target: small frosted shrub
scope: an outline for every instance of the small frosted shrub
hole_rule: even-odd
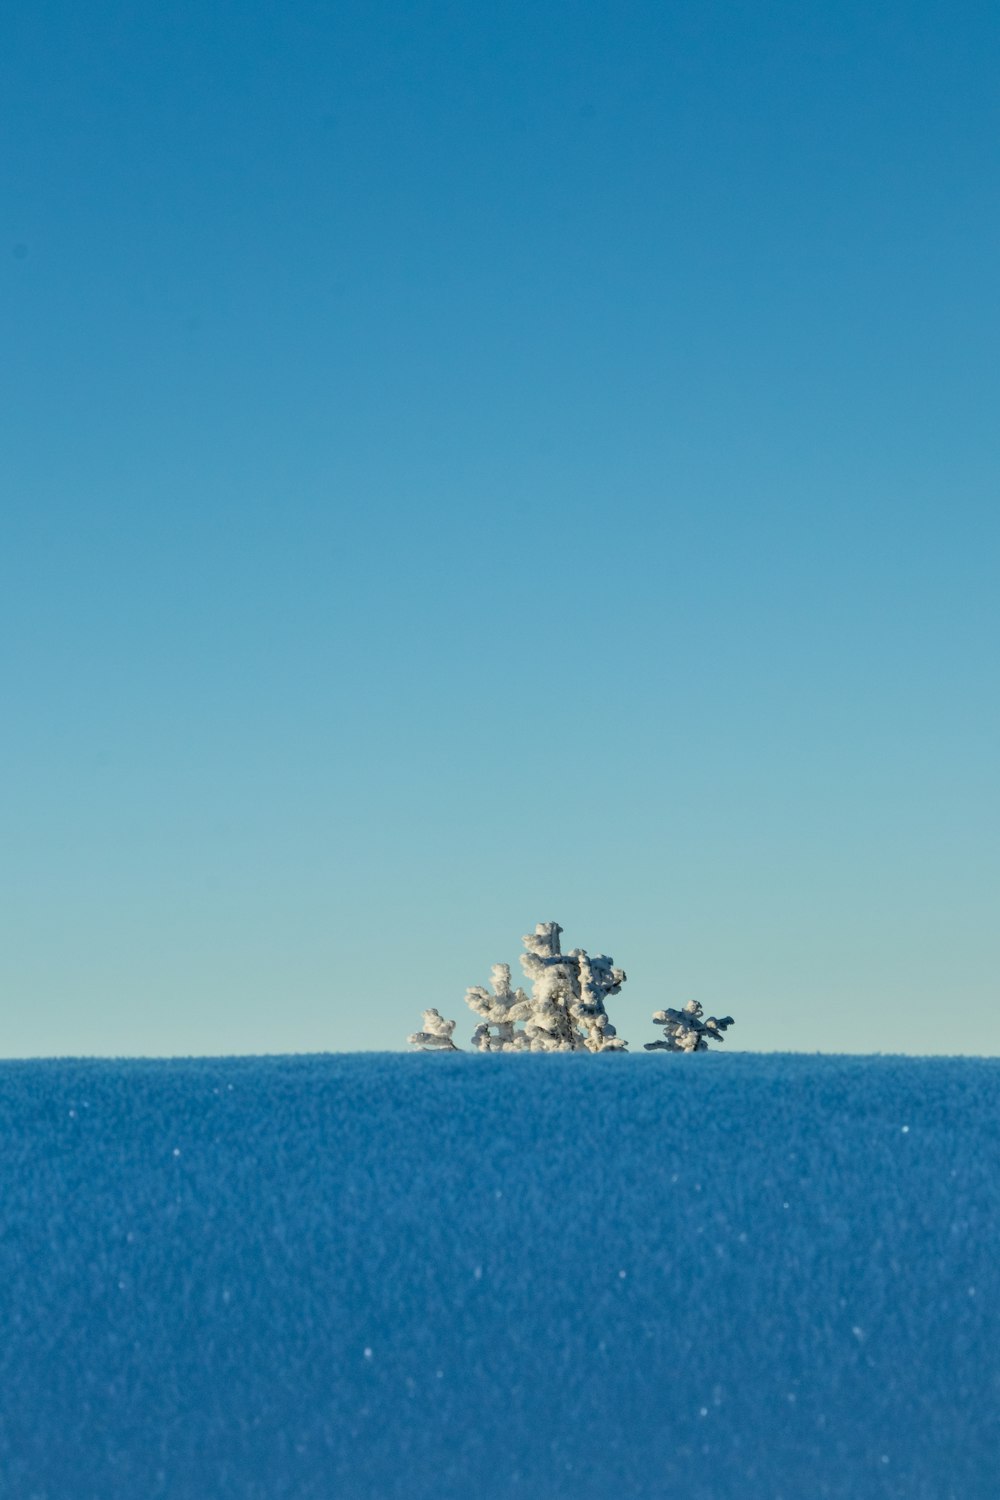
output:
[[[423,1012],[423,1030],[408,1036],[408,1042],[412,1045],[418,1046],[428,1050],[459,1050],[451,1038],[456,1023],[444,1019],[435,1007]]]
[[[724,1042],[724,1031],[734,1024],[733,1018],[728,1016],[720,1019],[711,1016],[703,1018],[703,1008],[699,1002],[692,1000],[681,1010],[670,1008],[656,1012],[652,1018],[655,1024],[663,1026],[665,1039],[643,1044],[645,1050],[665,1050],[673,1052],[691,1052],[707,1050],[709,1041]]]

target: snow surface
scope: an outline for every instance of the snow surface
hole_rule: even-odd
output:
[[[0,1492],[5,1500],[396,1500],[496,1497],[704,1500],[869,1500],[995,1500],[1000,1488],[1000,1062],[988,1060],[656,1055],[368,1055],[257,1059],[0,1063]]]

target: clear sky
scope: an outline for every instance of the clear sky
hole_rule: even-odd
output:
[[[737,1018],[727,1048],[837,1051],[1000,1052],[998,349],[1000,345],[1000,9],[985,0],[778,0],[513,4],[292,0],[36,0],[7,7],[0,28],[0,483],[0,878],[0,1054],[205,1053],[399,1047],[429,1004],[473,1027],[461,999],[537,920],[559,919],[568,944],[611,953],[631,977],[611,1013],[634,1047],[654,1036],[651,1010],[694,997]]]

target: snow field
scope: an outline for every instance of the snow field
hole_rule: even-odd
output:
[[[161,1061],[49,1061],[0,1064],[0,1495],[5,1500],[495,1500],[661,1500],[995,1500],[1000,1490],[1000,1064],[996,1060],[609,1054],[370,1055]]]

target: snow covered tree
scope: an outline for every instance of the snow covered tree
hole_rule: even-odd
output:
[[[473,986],[467,991],[466,1001],[474,1011],[483,1018],[473,1034],[473,1045],[480,1050],[532,1050],[524,1027],[518,1028],[517,1023],[528,1020],[532,1016],[533,1002],[522,989],[511,990],[511,967],[506,964],[495,964],[491,971],[492,996],[484,986]]]
[[[723,1033],[734,1023],[733,1018],[728,1016],[720,1019],[710,1016],[703,1019],[703,1008],[699,1002],[692,1000],[681,1010],[670,1008],[656,1012],[652,1018],[655,1023],[664,1027],[665,1039],[643,1044],[645,1050],[665,1050],[673,1052],[693,1052],[708,1049],[709,1040],[721,1042],[725,1039]]]
[[[606,1011],[605,998],[618,993],[627,976],[605,955],[591,957],[580,948],[563,955],[560,946],[561,927],[555,922],[537,924],[534,933],[524,936],[525,953],[520,956],[521,967],[531,983],[530,995],[520,988],[512,989],[510,966],[494,964],[491,975],[492,994],[484,986],[473,986],[466,993],[466,1004],[482,1018],[473,1035],[473,1046],[483,1051],[623,1051],[628,1045],[618,1037]],[[455,1022],[445,1022],[434,1011],[425,1013],[425,1030],[410,1037],[411,1044],[427,1047],[454,1046],[450,1039]],[[438,1018],[431,1026],[428,1017]]]

